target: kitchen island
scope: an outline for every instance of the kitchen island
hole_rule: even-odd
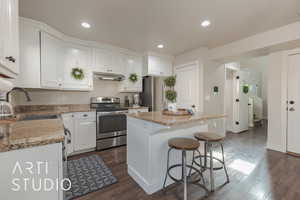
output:
[[[149,112],[145,113],[129,114],[127,118],[127,157],[128,173],[143,189],[147,194],[151,194],[162,189],[167,166],[168,139],[176,137],[188,137],[193,138],[194,133],[202,131],[208,131],[208,123],[214,121],[218,121],[222,124],[224,124],[225,115],[221,114],[212,114],[196,113],[191,116],[171,116],[163,115],[162,112]],[[181,151],[173,151],[170,156],[170,165],[181,162]],[[172,174],[176,177],[181,177],[181,171],[179,167],[178,169],[173,169]],[[191,163],[192,157],[192,152],[187,154],[187,161]],[[172,182],[169,178],[167,185],[171,184]]]

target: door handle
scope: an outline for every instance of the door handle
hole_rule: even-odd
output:
[[[292,112],[296,110],[292,107],[288,110]]]

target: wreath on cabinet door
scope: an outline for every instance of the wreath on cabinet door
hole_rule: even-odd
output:
[[[136,73],[132,73],[131,75],[130,73],[129,80],[134,83],[138,81],[138,75]]]
[[[83,69],[79,68],[73,68],[71,74],[74,79],[79,80],[80,80],[84,79],[84,75],[85,77]]]

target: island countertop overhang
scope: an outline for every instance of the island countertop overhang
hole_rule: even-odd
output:
[[[156,111],[154,112],[143,112],[132,114],[128,114],[129,117],[133,117],[134,118],[151,122],[166,126],[170,126],[169,127],[177,125],[182,125],[193,122],[217,119],[226,118],[226,114],[210,114],[199,112],[194,113],[194,115],[182,116],[173,116],[165,115],[160,111]]]

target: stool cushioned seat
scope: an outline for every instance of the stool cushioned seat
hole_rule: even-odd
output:
[[[187,138],[172,138],[174,139],[170,139],[168,142],[169,147],[180,150],[186,150],[190,151],[197,150],[199,147],[200,146],[199,142],[193,139]]]
[[[199,140],[204,141],[206,141],[217,142],[222,140],[225,139],[225,136],[221,136],[213,132],[202,132],[194,134],[194,137]]]

